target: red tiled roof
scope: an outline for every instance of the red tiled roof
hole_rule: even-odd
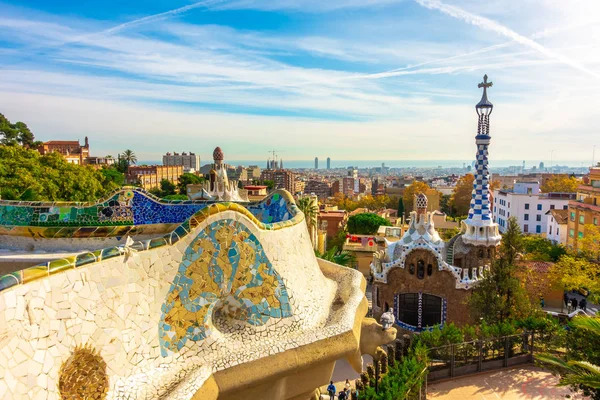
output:
[[[554,264],[553,262],[539,261],[523,261],[519,263],[529,269],[539,273],[547,273],[552,265]]]
[[[559,224],[567,224],[568,220],[568,215],[569,211],[568,210],[558,209],[552,209],[554,210],[549,210],[550,213]]]
[[[42,143],[45,145],[75,145],[80,146],[80,145],[79,141],[49,141]]]

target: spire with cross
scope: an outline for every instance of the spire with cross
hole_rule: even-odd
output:
[[[477,148],[475,170],[475,178],[473,184],[472,196],[467,220],[463,221],[464,231],[463,242],[474,245],[495,245],[499,243],[500,237],[498,230],[498,225],[492,220],[492,210],[490,196],[490,178],[488,166],[488,150],[491,139],[489,135],[489,116],[493,108],[493,104],[487,99],[487,88],[491,87],[494,83],[488,81],[487,75],[485,75],[482,83],[478,83],[478,88],[484,88],[480,102],[476,105],[476,109],[478,116],[478,127],[476,139]]]

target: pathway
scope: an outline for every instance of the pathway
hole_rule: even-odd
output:
[[[441,382],[429,383],[427,390],[427,399],[438,400],[463,400],[467,399],[482,400],[516,400],[529,399],[536,400],[581,399],[585,398],[578,394],[573,394],[568,387],[557,387],[558,379],[549,372],[533,365],[532,365],[483,373]]]

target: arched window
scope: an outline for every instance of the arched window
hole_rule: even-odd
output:
[[[398,310],[395,309],[398,321],[409,326],[409,330],[420,331],[426,327],[431,327],[443,323],[443,299],[440,297],[423,293],[404,293],[397,295]]]
[[[468,271],[468,275],[470,280],[474,279],[473,278],[473,268],[469,268]]]
[[[483,258],[484,256],[484,251],[483,249],[479,249],[479,258]]]
[[[428,264],[427,267],[427,275],[430,276],[432,275],[433,268],[432,264]]]
[[[487,258],[490,259],[492,258],[492,253],[491,249],[487,249]]]
[[[409,266],[409,272],[412,276],[414,274],[415,270],[415,266],[412,262]]]
[[[422,260],[418,260],[417,265],[417,275],[418,279],[423,279],[425,274],[424,265],[424,261]]]

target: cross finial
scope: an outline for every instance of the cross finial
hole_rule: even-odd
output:
[[[493,86],[493,82],[487,82],[488,77],[486,73],[483,78],[483,82],[478,84],[478,88],[484,88],[484,92],[486,89],[487,88]]]

